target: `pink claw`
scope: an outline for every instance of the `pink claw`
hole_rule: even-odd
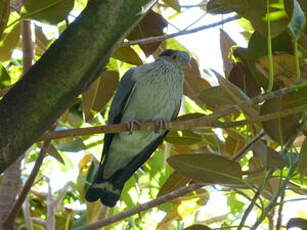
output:
[[[157,131],[163,128],[167,128],[166,127],[169,122],[169,121],[161,119],[157,120],[155,120],[154,123],[156,128],[156,132]]]
[[[135,128],[135,126],[140,126],[141,124],[139,121],[135,120],[130,120],[132,121],[128,121],[126,124],[127,129],[129,132],[129,134],[133,134],[132,133]]]

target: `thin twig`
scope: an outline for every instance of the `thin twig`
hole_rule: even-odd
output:
[[[230,128],[249,124],[254,123],[262,122],[279,118],[281,118],[297,113],[307,110],[307,105],[297,107],[281,111],[267,114],[244,120],[233,122],[226,122],[224,123],[216,120],[217,115],[213,115],[205,116],[201,118],[191,120],[187,120],[177,121],[171,122],[166,125],[165,129],[175,131],[181,130],[202,129],[208,127]],[[65,130],[55,131],[51,131],[43,135],[39,140],[45,140],[65,138],[69,137],[84,136],[96,134],[109,133],[116,133],[120,132],[127,131],[125,124],[113,124],[111,125],[102,126],[83,128],[78,128]],[[134,130],[154,130],[155,126],[154,122],[147,122],[141,124]]]
[[[232,159],[232,160],[236,161],[240,160],[250,147],[262,137],[263,137],[265,133],[264,132],[262,129],[256,136],[255,136],[244,146],[243,147]]]
[[[260,197],[260,195],[264,188],[266,183],[267,183],[268,178],[272,175],[273,171],[274,170],[270,170],[267,174],[263,182],[257,190],[247,209],[245,211],[239,225],[238,230],[241,230],[242,228],[245,224],[245,222],[248,216],[254,207],[258,198]]]
[[[98,221],[94,223],[83,226],[75,229],[76,230],[91,230],[95,229],[112,224],[119,221],[138,213],[152,208],[164,203],[172,200],[182,195],[200,188],[205,185],[202,183],[196,183],[185,187],[179,188],[179,189],[169,193],[150,201],[122,212],[118,214]]]
[[[50,183],[50,179],[47,177],[45,177],[46,180],[48,185],[48,189],[47,202],[47,214],[46,229],[49,230],[54,230],[55,228],[55,212],[53,199],[52,195],[52,191]]]
[[[18,211],[21,207],[26,198],[27,194],[28,194],[35,179],[37,175],[42,164],[44,158],[46,154],[46,151],[50,142],[50,140],[47,140],[43,145],[41,149],[40,153],[37,159],[29,177],[24,186],[23,189],[20,194],[9,213],[10,213],[4,222],[4,225],[10,223],[12,223],[12,220],[14,220],[16,216]]]
[[[236,20],[240,18],[242,16],[237,15],[228,18],[221,21],[198,27],[190,30],[186,30],[170,34],[158,36],[151,37],[127,42],[124,42],[119,45],[125,47],[128,46],[134,45],[147,44],[162,41],[167,39],[176,37],[188,34],[194,33],[211,28],[230,22]]]

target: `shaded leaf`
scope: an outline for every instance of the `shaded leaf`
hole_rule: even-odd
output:
[[[235,131],[236,130],[227,129],[229,130],[225,130],[225,131],[228,135],[226,139],[224,144],[222,146],[221,150],[223,153],[227,153],[230,156],[232,156],[239,152],[242,149],[246,142],[244,138],[240,133]]]
[[[9,75],[7,71],[4,66],[0,63],[0,89],[6,88],[7,87],[11,84],[11,80]]]
[[[178,132],[172,131],[168,133],[165,139],[168,143],[176,144],[181,145],[190,145],[198,143],[202,141],[202,140],[201,136],[190,131],[181,131],[182,135],[181,136]]]
[[[178,12],[182,11],[181,10],[180,4],[179,4],[178,0],[162,0],[165,4],[171,7],[177,11]]]
[[[177,118],[176,120],[191,120],[203,117],[204,115],[205,117],[205,114],[199,113],[188,113],[190,114],[185,114],[178,117]]]
[[[235,63],[228,76],[228,80],[232,83],[238,87],[247,95],[252,98],[257,96],[261,94],[261,90],[259,86],[255,80],[251,75],[251,74],[247,68],[241,63]]]
[[[200,75],[199,67],[197,62],[193,57],[190,62],[191,66],[191,68],[185,68],[184,71],[184,77],[185,75],[184,84],[184,94],[193,100],[197,103],[202,104],[199,100],[199,96],[200,92],[206,88],[212,87],[210,85],[205,79],[201,78],[201,73]]]
[[[270,18],[271,28],[271,34],[273,38],[282,32],[287,28],[289,22],[289,18],[285,10],[284,2],[280,0],[270,0],[270,14],[266,15],[267,11],[266,6],[267,3],[266,0],[260,0],[256,1],[252,0],[210,0],[207,6],[208,12],[217,14],[224,13],[235,12],[249,20],[253,26],[255,30],[265,35],[267,34],[267,19]]]
[[[166,42],[166,48],[169,49],[181,50],[182,51],[191,52],[188,49],[174,38],[169,38],[171,39],[167,39]]]
[[[35,42],[36,40],[35,46],[36,44],[35,50],[37,55],[42,55],[47,49],[50,42],[47,38],[43,32],[42,27],[39,26],[35,24]]]
[[[134,40],[156,36],[163,35],[163,28],[167,26],[167,22],[160,14],[153,12],[155,11],[150,10],[141,21],[135,28],[127,37],[130,40]],[[153,43],[140,45],[141,48],[145,54],[147,56],[151,55],[158,47],[161,43],[162,42],[155,42]]]
[[[228,80],[224,78],[215,72],[216,75],[220,85],[227,94],[227,97],[231,98],[231,99],[233,102],[233,104],[237,104],[245,100],[247,100],[249,99],[247,95],[242,92],[238,87],[233,84]],[[258,112],[256,108],[251,106],[252,107],[245,107],[241,109],[248,115],[252,117],[258,115]]]
[[[119,73],[116,71],[106,71],[102,73],[96,95],[96,97],[93,104],[93,109],[97,111],[100,111],[109,101],[115,92],[118,86],[119,80]]]
[[[69,140],[69,141],[57,144],[56,146],[59,150],[69,152],[77,152],[86,149],[86,145],[83,142],[81,138],[74,138],[73,140]]]
[[[287,54],[278,54],[273,56],[274,76],[274,80],[278,82],[280,87],[283,87],[288,86],[292,84],[296,81],[296,75],[295,58],[293,55]],[[258,68],[262,69],[266,74],[268,77],[269,69],[269,60],[267,56],[265,56],[260,58],[257,62]],[[301,75],[304,76],[304,74]]]
[[[228,97],[226,93],[222,88],[221,86],[215,86],[203,90],[199,93],[199,97],[202,102],[207,106],[210,108],[214,109],[216,108],[220,108],[226,105],[234,104],[232,100]]]
[[[8,0],[2,0],[0,3],[0,39],[2,39],[2,34],[5,29],[9,18],[10,8],[10,1]]]
[[[115,71],[104,71],[100,77],[92,83],[92,85],[83,93],[82,98],[82,109],[84,113],[85,120],[88,120],[92,118],[92,110],[99,111],[106,105],[113,95],[115,91],[117,88],[119,81],[119,73]]]
[[[289,139],[295,132],[295,131],[299,126],[300,114],[293,114],[295,115],[290,115],[286,117],[276,119],[262,122],[263,127],[266,133],[273,139],[277,142],[281,144],[285,144]],[[271,113],[278,112],[282,113],[283,109],[289,109],[306,104],[307,98],[306,89],[307,87],[304,87],[299,90],[293,92],[281,98],[276,98],[266,101],[261,107],[261,114],[263,115]]]
[[[307,176],[307,139],[306,137],[302,145],[299,156],[298,167],[298,171],[300,174],[301,180],[303,183],[304,176]]]
[[[186,185],[187,183],[191,181],[191,179],[175,171],[169,176],[167,180],[160,189],[159,193],[158,193],[157,197],[159,197],[175,190]]]
[[[184,229],[185,230],[211,230],[211,228],[209,228],[209,227],[205,225],[196,224],[191,226],[190,226]]]
[[[307,229],[307,219],[299,218],[292,218],[288,221],[287,226],[287,230],[288,228],[297,227],[303,229],[301,230]]]
[[[3,36],[2,40],[0,43],[0,61],[5,61],[9,59],[10,59],[12,53],[14,48],[17,46],[19,40],[20,32],[20,23],[16,24],[16,25],[5,30]]]
[[[65,162],[61,155],[54,146],[55,145],[50,144],[49,146],[48,144],[47,153],[61,163],[65,165]]]
[[[256,31],[252,35],[249,41],[248,46],[247,53],[247,57],[249,69],[253,75],[256,80],[262,87],[267,88],[267,78],[256,69],[256,63],[258,59],[264,56],[267,56],[268,47],[267,44],[267,38]],[[293,54],[292,40],[290,35],[286,32],[281,33],[278,37],[276,37],[271,40],[272,46],[272,52],[275,53],[284,53]]]
[[[233,64],[231,60],[230,59],[230,54],[229,56],[232,47],[236,45],[236,44],[231,38],[224,30],[220,29],[220,48],[222,56],[223,62],[223,67],[226,78],[230,74]]]
[[[134,65],[142,65],[143,63],[142,61],[136,52],[130,47],[120,47],[112,54],[112,58],[113,57],[124,62]]]
[[[56,24],[64,20],[72,9],[74,5],[74,0],[46,0],[42,1],[38,0],[26,0],[21,12],[21,13],[23,17],[32,19],[40,21],[44,23]]]
[[[220,184],[234,184],[240,183],[241,179],[242,172],[239,163],[230,160],[221,156],[213,154],[204,153],[200,154],[188,154],[176,155],[167,159],[168,163],[180,173],[187,176],[192,178],[194,180],[203,182],[207,183]]]

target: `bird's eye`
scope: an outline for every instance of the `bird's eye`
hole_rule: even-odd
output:
[[[177,57],[177,55],[172,55],[172,59],[174,59],[174,61]]]

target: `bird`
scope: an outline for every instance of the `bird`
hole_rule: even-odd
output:
[[[88,202],[93,202],[100,199],[101,203],[109,207],[114,207],[120,198],[121,192],[125,183],[134,173],[138,168],[142,166],[161,143],[165,137],[168,131],[162,129],[168,122],[176,119],[179,111],[183,94],[184,74],[183,70],[184,66],[189,66],[191,58],[188,52],[176,50],[168,49],[161,53],[154,62],[145,64],[132,68],[125,73],[120,82],[110,107],[109,116],[107,124],[117,124],[124,123],[128,131],[115,134],[106,134],[104,138],[104,143],[102,155],[99,167],[93,181],[86,193],[85,197]],[[143,122],[154,122],[156,129],[152,131],[144,130],[134,130]]]

